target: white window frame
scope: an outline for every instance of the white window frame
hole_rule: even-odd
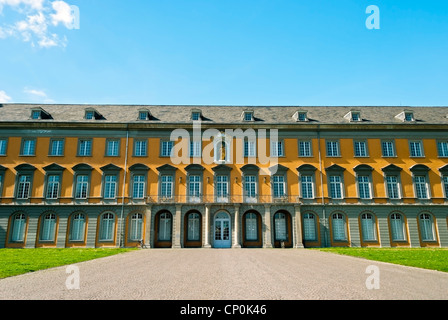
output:
[[[354,140],[354,156],[357,157],[368,157],[368,152],[367,141],[365,140]]]
[[[161,193],[161,197],[165,199],[171,199],[173,198],[174,190],[174,179],[173,175],[172,175],[166,174],[168,175],[161,175],[160,179],[161,183],[160,191]]]
[[[336,174],[334,175],[330,175],[329,178],[329,195],[331,199],[342,199],[344,198],[343,185],[343,180],[341,175],[340,174]]]
[[[132,187],[132,198],[135,199],[144,199],[145,195],[146,180],[146,176],[143,174],[136,174],[132,175],[132,177],[133,182]]]
[[[357,175],[356,182],[357,180],[358,190],[358,195],[360,199],[372,199],[372,186],[371,179],[370,175]]]
[[[36,139],[34,138],[23,138],[22,142],[21,155],[22,156],[35,156],[36,148]]]
[[[78,146],[78,156],[85,157],[91,156],[92,154],[92,139],[79,139]]]
[[[59,174],[50,174],[47,176],[46,195],[46,199],[58,199],[60,190],[61,180],[61,175]]]
[[[244,157],[256,157],[256,143],[255,141],[245,140],[244,143]]]
[[[257,241],[258,239],[258,218],[256,213],[252,212],[248,212],[245,216],[245,240],[248,241]]]
[[[200,217],[199,213],[195,212],[193,212],[188,214],[187,221],[187,241],[199,241],[200,239],[200,232],[201,228],[200,223]]]
[[[347,241],[347,233],[346,216],[341,213],[335,213],[331,215],[332,219],[332,229],[333,241]]]
[[[374,215],[370,213],[362,213],[361,216],[361,225],[362,235],[363,241],[377,241],[376,223],[376,219]]]
[[[21,213],[16,213],[11,219],[12,223],[11,230],[11,241],[14,242],[24,242],[27,222],[27,218],[25,214]]]
[[[62,138],[57,139],[57,138],[55,139],[51,139],[50,142],[50,146],[49,155],[52,156],[63,156],[64,154],[64,139]]]
[[[6,156],[7,152],[7,148],[8,142],[7,138],[0,138],[0,156]]]
[[[104,179],[104,189],[103,198],[106,199],[116,199],[117,195],[117,188],[118,178],[116,174],[105,174]]]
[[[17,181],[18,183],[16,198],[19,199],[29,199],[31,195],[31,190],[32,176],[29,174],[19,174]]]
[[[230,191],[229,188],[230,188],[229,181],[229,176],[227,175],[217,175],[215,179],[216,179],[216,202],[228,202],[229,200]]]
[[[339,141],[337,140],[326,140],[326,156],[329,157],[340,157],[340,148]]]
[[[303,239],[306,241],[317,241],[317,234],[316,230],[317,222],[316,215],[312,213],[305,213],[303,217],[303,232],[304,230]]]
[[[78,174],[76,176],[75,195],[75,199],[86,199],[88,198],[89,188],[89,182],[90,178],[88,174]]]
[[[299,157],[312,157],[312,150],[311,145],[312,145],[310,140],[299,140],[298,143]]]
[[[278,140],[280,141],[271,141],[271,157],[282,157],[285,155],[284,150],[284,144],[283,140]]]
[[[314,191],[314,176],[310,174],[303,174],[305,175],[300,175],[301,198],[306,199],[314,199],[315,196]]]
[[[277,174],[272,176],[272,180],[273,186],[272,185],[273,197],[274,199],[283,198],[287,196],[286,189],[286,180],[285,176],[281,174]]]
[[[436,241],[436,237],[435,230],[434,221],[432,215],[431,215],[427,213],[420,213],[418,219],[419,219],[420,233],[422,242],[423,241]]]
[[[424,157],[423,146],[422,141],[418,141],[412,140],[414,141],[409,141],[409,149],[410,157]]]
[[[129,239],[132,241],[138,241],[142,240],[143,236],[143,215],[140,213],[135,213],[130,217],[129,234]]]
[[[134,157],[146,157],[147,155],[147,153],[148,143],[146,139],[135,139],[134,142]]]
[[[382,157],[396,157],[395,146],[395,142],[392,140],[382,140],[381,143]]]
[[[401,190],[399,178],[399,175],[391,174],[385,175],[386,192],[388,199],[394,200],[399,199],[401,199]],[[395,181],[391,180],[395,179]]]
[[[429,188],[427,176],[419,174],[420,175],[417,175],[413,176],[415,191],[415,196],[417,199],[421,199],[425,200],[430,198],[429,192]]]
[[[115,232],[114,230],[115,228],[115,215],[112,213],[105,213],[101,215],[100,226],[99,241],[113,241]]]
[[[173,155],[174,141],[168,140],[162,140],[161,143],[161,156],[164,157],[169,157]]]
[[[82,213],[76,213],[72,215],[71,220],[71,224],[69,241],[84,241],[85,235],[85,228],[86,218],[84,214]]]
[[[389,220],[390,220],[391,237],[392,241],[396,242],[397,241],[406,241],[407,237],[406,229],[405,224],[406,224],[403,215],[399,213],[392,213]]]
[[[438,155],[440,157],[448,157],[448,142],[447,140],[443,140],[441,141],[437,141],[437,145]]]
[[[41,216],[42,222],[41,220],[42,226],[40,232],[40,241],[47,241],[51,242],[54,241],[57,221],[56,215],[53,213],[49,213],[42,217]]]
[[[120,140],[118,139],[106,139],[106,156],[111,157],[115,157],[119,156],[120,150]]]
[[[189,146],[189,156],[192,157],[201,157],[202,145],[201,141],[195,141],[191,140]],[[226,152],[227,154],[227,149]]]

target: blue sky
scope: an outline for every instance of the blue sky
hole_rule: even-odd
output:
[[[339,0],[136,0],[129,1],[104,0],[0,0],[0,102],[19,103],[144,104],[219,105],[345,105],[352,106],[375,105],[431,106],[448,106],[448,1],[434,0],[423,1]],[[380,11],[380,29],[366,29],[366,7],[376,5]],[[63,4],[76,6],[79,10],[79,29],[73,27]]]

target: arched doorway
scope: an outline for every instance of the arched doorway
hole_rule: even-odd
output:
[[[274,216],[274,247],[279,248],[283,247],[287,248],[291,248],[293,243],[292,238],[292,232],[291,215],[286,211],[278,211]]]
[[[184,218],[184,247],[193,248],[197,248],[202,247],[202,215],[197,211],[189,211]]]
[[[168,211],[162,211],[157,214],[155,220],[155,224],[154,228],[155,234],[154,243],[154,247],[159,248],[170,248],[172,245],[172,214]]]
[[[261,217],[259,213],[255,211],[248,211],[243,215],[242,226],[242,230],[243,248],[261,248],[262,246],[261,222]]]
[[[231,248],[231,222],[230,215],[222,210],[221,212],[217,213],[214,220],[214,248]]]

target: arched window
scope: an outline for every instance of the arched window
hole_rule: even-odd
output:
[[[286,241],[288,238],[287,229],[286,214],[282,213],[276,213],[274,217],[275,233],[275,240],[282,241]]]
[[[368,213],[365,213],[361,215],[361,222],[362,236],[364,241],[375,241],[376,239],[376,225],[375,218],[372,214]]]
[[[390,225],[392,236],[392,240],[395,241],[402,241],[406,240],[405,233],[405,225],[404,220],[401,214],[397,213],[393,213],[390,217]]]
[[[171,240],[171,214],[166,212],[161,214],[160,213],[159,221],[158,240],[163,241],[167,241]]]
[[[303,218],[304,220],[303,224],[304,234],[304,240],[313,241],[313,240],[317,240],[316,233],[316,222],[315,215],[311,213],[306,213]]]
[[[114,237],[114,233],[115,219],[113,214],[111,213],[106,213],[102,215],[100,223],[100,235],[99,240],[106,241],[113,241]]]
[[[345,218],[342,214],[338,213],[336,213],[332,215],[332,222],[333,240],[336,241],[343,241],[347,240],[346,227]]]
[[[424,241],[434,241],[435,239],[434,225],[433,220],[431,215],[426,213],[422,213],[419,217],[420,221],[420,225],[421,239]]]
[[[247,213],[245,216],[245,236],[246,240],[257,240],[258,238],[258,232],[257,215],[254,213]]]
[[[142,214],[138,213],[131,215],[130,228],[130,240],[138,241],[142,239],[143,219],[143,218]]]
[[[42,226],[40,237],[40,240],[45,241],[54,241],[56,222],[56,215],[53,213],[49,213],[43,217]]]
[[[81,213],[77,213],[72,216],[71,224],[70,241],[83,241],[84,239],[85,225],[86,220],[85,219],[85,215]]]
[[[12,222],[12,228],[11,241],[14,242],[23,242],[24,240],[26,225],[26,218],[25,214],[20,213],[13,215]]]
[[[188,223],[187,236],[187,240],[192,241],[199,241],[200,239],[200,217],[198,213],[190,213],[188,216]]]

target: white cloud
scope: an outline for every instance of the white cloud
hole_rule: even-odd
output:
[[[64,26],[68,29],[72,29],[75,18],[70,5],[64,1],[59,0],[55,1],[43,0],[0,0],[0,14],[3,6],[9,6],[14,10],[25,16],[20,20],[8,25],[0,25],[0,39],[4,39],[8,37],[14,36],[19,38],[26,42],[30,42],[33,47],[37,46],[43,48],[55,47],[56,46],[65,47],[67,42],[66,36],[61,36],[49,28],[56,27],[60,24]]]
[[[38,90],[25,88],[24,91],[26,93],[37,96],[45,98],[47,97],[47,94],[42,90]]]
[[[11,101],[13,99],[7,95],[5,91],[1,90],[0,91],[0,103],[7,103]]]

